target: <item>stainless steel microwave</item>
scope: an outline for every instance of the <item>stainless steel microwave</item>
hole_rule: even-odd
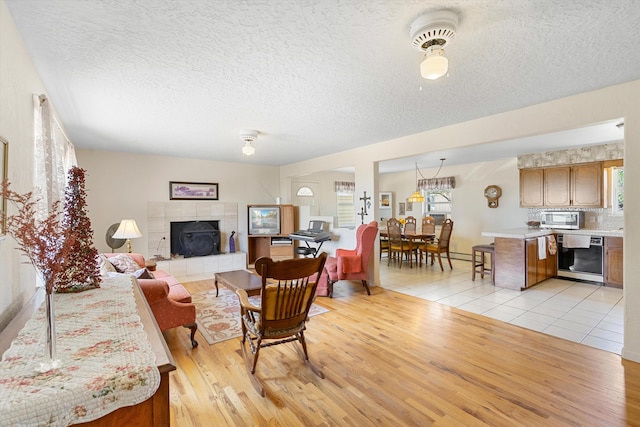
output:
[[[547,211],[541,213],[541,227],[544,228],[567,229],[580,229],[584,228],[584,212],[580,211]]]

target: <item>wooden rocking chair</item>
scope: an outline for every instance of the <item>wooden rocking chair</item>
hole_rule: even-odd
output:
[[[253,386],[261,396],[265,396],[264,387],[255,375],[256,367],[261,348],[294,341],[298,341],[303,349],[296,348],[313,372],[321,378],[325,378],[323,372],[309,361],[304,335],[305,325],[316,292],[317,280],[321,275],[327,255],[323,253],[314,258],[303,258],[274,261],[270,258],[262,257],[255,262],[255,268],[262,278],[261,303],[259,307],[254,305],[249,301],[247,293],[241,289],[236,291],[240,300],[243,335],[241,345]],[[247,341],[253,357],[251,362],[247,350]]]

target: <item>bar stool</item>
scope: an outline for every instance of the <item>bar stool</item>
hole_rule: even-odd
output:
[[[495,285],[495,249],[493,244],[480,244],[472,247],[472,261],[473,265],[472,276],[472,281],[475,281],[476,273],[480,273],[480,277],[483,278],[485,273],[489,273],[491,276],[491,283]],[[485,254],[489,254],[491,258],[490,268],[486,268],[485,258]]]

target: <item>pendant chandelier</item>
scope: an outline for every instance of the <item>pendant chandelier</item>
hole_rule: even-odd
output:
[[[415,167],[416,173],[415,171],[416,177],[416,191],[414,192],[408,197],[407,201],[410,202],[424,202],[425,199],[418,187],[418,168],[417,163],[416,161]]]

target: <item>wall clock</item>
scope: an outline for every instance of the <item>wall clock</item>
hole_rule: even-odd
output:
[[[488,185],[484,191],[484,195],[487,199],[489,209],[490,208],[498,208],[498,200],[501,195],[501,188],[496,185]]]

